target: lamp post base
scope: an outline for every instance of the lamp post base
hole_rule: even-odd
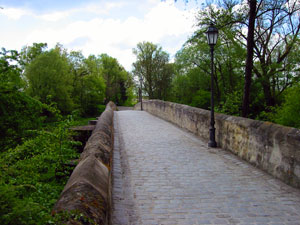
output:
[[[217,144],[215,140],[215,128],[210,128],[209,131],[210,135],[210,139],[208,143],[208,147],[217,147]]]
[[[217,143],[212,141],[210,141],[209,140],[208,147],[213,147],[213,148],[217,147]]]

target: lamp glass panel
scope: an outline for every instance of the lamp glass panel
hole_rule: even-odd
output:
[[[214,35],[214,44],[218,43],[217,42],[218,35],[217,31]]]
[[[210,44],[215,44],[214,37],[215,36],[212,32],[210,35]]]

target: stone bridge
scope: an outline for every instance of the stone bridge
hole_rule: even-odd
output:
[[[132,225],[170,224],[174,225],[197,224],[268,224],[272,225],[289,224],[300,224],[300,131],[296,129],[283,127],[278,125],[218,114],[216,116],[217,140],[219,148],[207,148],[209,117],[209,112],[207,111],[177,104],[159,101],[150,101],[143,104],[145,111],[139,111],[139,104],[132,110],[113,111],[114,146],[110,171],[108,177],[108,189],[105,195],[108,200],[104,205],[106,220],[96,224]],[[69,190],[64,190],[62,196],[55,207],[59,209],[60,203]],[[60,207],[69,209],[73,207]]]

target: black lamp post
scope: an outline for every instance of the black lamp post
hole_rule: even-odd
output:
[[[141,111],[143,111],[143,107],[142,96],[142,88],[143,78],[141,75],[139,79],[140,83],[140,97],[141,107]]]
[[[210,147],[217,147],[217,144],[215,140],[215,130],[214,123],[215,125],[214,114],[214,82],[213,78],[214,74],[214,47],[216,44],[218,36],[218,30],[212,23],[206,32],[208,44],[210,45],[211,55],[211,117],[210,126],[209,130],[210,138],[208,145]]]

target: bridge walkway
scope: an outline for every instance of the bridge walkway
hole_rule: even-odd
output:
[[[113,173],[113,202],[112,225],[133,225],[170,224],[174,225],[199,224],[250,224],[291,225],[300,224],[300,191],[288,186],[240,159],[230,153],[219,148],[208,148],[206,143],[202,142],[199,138],[167,122],[142,111],[117,111],[114,116],[115,136],[115,141]]]

